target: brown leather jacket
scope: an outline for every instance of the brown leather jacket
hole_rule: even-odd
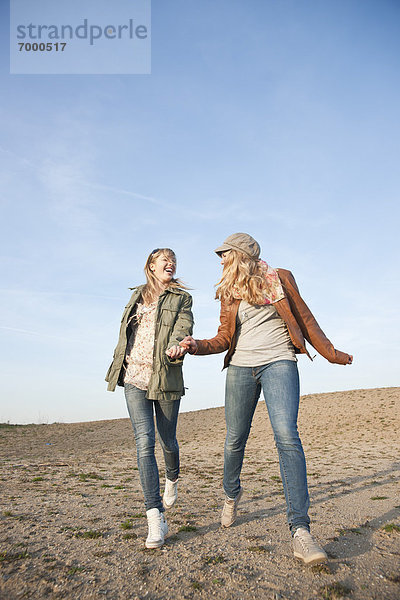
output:
[[[301,296],[293,275],[290,271],[283,269],[277,269],[282,286],[286,297],[274,303],[274,307],[285,322],[296,353],[304,353],[311,357],[306,348],[305,339],[325,358],[331,363],[344,364],[349,363],[349,355],[336,349],[322,331],[313,315]],[[196,355],[204,355],[218,353],[228,350],[224,360],[224,369],[228,366],[236,345],[236,318],[240,300],[235,300],[230,304],[221,301],[220,324],[216,337],[206,340],[196,340],[198,347]]]

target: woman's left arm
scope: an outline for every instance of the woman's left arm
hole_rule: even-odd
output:
[[[186,352],[179,344],[185,337],[192,334],[194,321],[192,311],[192,298],[189,294],[185,294],[183,298],[182,304],[179,310],[178,315],[172,330],[170,338],[168,342],[168,348],[166,352],[167,356],[175,365],[179,362],[183,362],[183,357]]]
[[[282,270],[278,270],[284,288],[288,298],[291,309],[302,332],[305,338],[317,351],[320,354],[330,362],[344,365],[353,363],[353,356],[336,349],[324,333],[307,305],[301,297],[297,284],[293,275],[290,271],[286,271],[283,278],[281,275]]]

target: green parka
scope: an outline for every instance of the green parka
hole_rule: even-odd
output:
[[[150,379],[146,396],[148,399],[161,400],[176,400],[185,394],[182,371],[183,358],[172,360],[165,354],[166,350],[180,342],[186,335],[191,335],[193,330],[192,297],[185,291],[179,288],[169,287],[160,294],[155,315],[155,336],[153,356],[153,371]],[[118,343],[114,352],[113,360],[109,368],[105,378],[108,383],[108,391],[114,391],[117,385],[123,386],[124,368],[129,326],[128,321],[135,311],[135,306],[140,299],[144,285],[132,289],[133,293],[123,313]]]

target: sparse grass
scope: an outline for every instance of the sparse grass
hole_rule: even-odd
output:
[[[120,527],[123,529],[132,529],[133,527],[132,521],[130,519],[126,519],[125,521],[121,523]]]
[[[131,519],[137,519],[141,518],[145,516],[143,513],[136,513],[130,516]]]
[[[45,477],[39,476],[35,477],[32,480],[32,482],[38,482],[46,480],[43,478]]]
[[[320,588],[320,592],[322,600],[335,600],[339,598],[342,598],[349,595],[352,591],[352,589],[346,585],[339,582],[334,582],[334,583],[326,585]]]
[[[74,566],[69,569],[67,573],[69,575],[73,575],[77,573],[83,572],[85,569],[84,567]]]
[[[103,533],[101,531],[95,530],[88,530],[84,531],[78,531],[73,535],[78,538],[89,539],[96,539],[102,537],[103,537]]]
[[[393,523],[389,523],[382,527],[382,529],[388,533],[396,532],[400,532],[400,526]]]
[[[271,548],[263,545],[254,545],[256,546],[251,546],[247,547],[247,550],[251,552],[262,553],[270,552]]]
[[[118,485],[114,486],[114,490],[115,489],[117,490],[124,489],[124,486],[122,485]]]
[[[11,511],[7,510],[6,511],[2,511],[4,512],[2,513],[4,517],[13,517],[14,515]]]
[[[61,527],[61,532],[68,532],[79,531],[84,528],[80,527],[75,527],[66,525],[66,526]]]
[[[311,571],[314,573],[331,574],[333,573],[327,564],[318,564],[311,567]]]
[[[137,538],[137,534],[133,532],[128,532],[123,535],[123,539],[127,540],[131,539],[135,539]]]
[[[225,585],[224,581],[218,578],[214,578],[212,581],[213,584],[221,586],[221,587]]]
[[[191,583],[191,587],[196,590],[200,590],[199,591],[203,589],[203,587],[201,583],[197,581],[192,581]]]
[[[369,499],[374,500],[381,500],[388,499],[388,497],[386,496],[374,496]]]
[[[336,529],[340,536],[348,535],[346,534],[353,533],[358,535],[362,535],[362,532],[360,528],[345,528],[341,529]]]
[[[270,479],[274,481],[279,481],[280,483],[281,479],[280,476],[275,475],[271,475],[273,476],[270,476]]]
[[[226,562],[226,560],[223,555],[210,555],[212,556],[208,556],[204,557],[204,560],[205,564],[219,564],[225,562]]]
[[[78,476],[79,480],[84,482],[88,480],[88,479],[97,480],[103,480],[104,478],[100,475],[94,472],[91,472],[87,473],[80,473]]]
[[[27,558],[30,558],[30,556],[26,550],[25,550],[21,552],[8,552],[6,551],[0,552],[0,562],[11,562]]]
[[[192,532],[197,531],[197,527],[196,526],[188,525],[184,525],[179,528],[178,532]]]

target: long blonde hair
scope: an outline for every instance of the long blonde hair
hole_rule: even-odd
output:
[[[223,271],[221,279],[217,284],[216,299],[230,303],[236,298],[240,298],[253,305],[261,305],[265,304],[267,284],[263,270],[258,259],[250,257],[242,252],[232,249],[226,253],[225,258]]]
[[[142,298],[145,304],[149,304],[157,298],[162,290],[160,283],[149,266],[160,256],[164,255],[172,261],[176,265],[176,256],[172,249],[168,248],[157,248],[151,252],[146,261],[144,269],[146,279],[146,283],[142,291]],[[176,278],[172,278],[171,282],[168,285],[168,287],[188,289],[180,279]]]

